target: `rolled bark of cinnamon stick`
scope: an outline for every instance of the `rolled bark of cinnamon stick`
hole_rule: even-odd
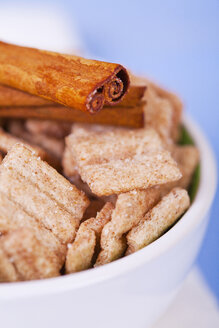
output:
[[[118,64],[86,59],[77,56],[67,55],[9,44],[0,41],[0,83],[10,86],[40,97],[77,109],[94,113],[102,109],[104,103],[110,104],[114,104],[122,100],[128,89],[129,85],[129,77],[125,68]]]
[[[0,118],[33,118],[50,120],[54,120],[66,122],[75,122],[95,124],[100,124],[131,127],[136,128],[143,127],[144,123],[144,113],[143,115],[144,101],[140,105],[133,107],[106,107],[101,110],[97,115],[91,115],[88,113],[80,111],[70,108],[62,106],[36,106],[28,107],[30,106],[20,107],[0,107]]]
[[[3,85],[0,84],[0,107],[12,107],[17,106],[21,107],[28,106],[59,106],[59,104],[50,101],[45,99],[14,88]],[[147,86],[137,85],[130,85],[129,89],[121,101],[121,102],[115,104],[116,107],[127,107],[135,106],[139,105],[144,95]]]
[[[38,106],[55,105],[55,103],[45,99],[28,93],[8,86],[2,85],[0,83],[0,107],[8,107],[21,106],[19,107],[28,106]]]
[[[116,107],[129,107],[133,106],[133,107],[137,106],[141,104],[145,93],[148,86],[134,85],[131,84],[128,91],[120,103],[116,104]]]

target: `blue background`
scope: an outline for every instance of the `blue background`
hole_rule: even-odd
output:
[[[49,1],[41,0],[37,2],[28,1],[28,3],[47,3],[54,7],[57,7],[67,14],[71,22],[77,23],[80,35],[88,53],[96,57],[102,57],[110,61],[117,61],[132,69],[137,73],[145,74],[181,95],[187,110],[201,126],[208,136],[216,153],[217,161],[219,157],[219,140],[218,135],[219,113],[219,1],[215,0],[206,1],[190,0],[179,1],[169,0],[141,1],[105,0]],[[198,259],[198,263],[209,285],[219,300],[219,193],[217,193],[212,212],[211,219],[201,252]],[[18,1],[9,1],[13,5],[19,5]]]

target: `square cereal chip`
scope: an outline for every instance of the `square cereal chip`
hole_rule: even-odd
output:
[[[163,141],[167,144],[171,143],[172,141],[171,136],[172,138],[171,133],[173,125],[173,108],[170,103],[167,99],[163,99],[157,96],[154,91],[149,87],[146,94],[146,100],[147,98],[146,104],[144,107],[144,111],[145,115],[144,116],[145,124],[146,128],[150,127],[155,129]]]
[[[146,246],[155,240],[163,234],[169,227],[173,225],[176,221],[188,208],[190,204],[190,200],[187,191],[183,189],[179,188],[174,188],[172,191],[162,198],[160,202],[151,209],[139,223],[139,224],[130,231],[127,236],[128,248],[126,254],[130,254]]]
[[[66,254],[66,246],[62,244],[56,236],[49,230],[44,227],[41,223],[37,221],[35,217],[28,214],[23,210],[22,205],[19,205],[7,198],[7,197],[4,193],[0,192],[0,234],[6,234],[23,227],[29,228],[33,230],[35,234],[39,241],[47,247],[54,254],[54,258],[56,258],[57,262],[61,268],[64,263]]]
[[[170,142],[170,138],[174,141],[178,141],[180,134],[180,124],[182,119],[182,115],[183,105],[181,101],[177,95],[162,88],[153,82],[149,80],[144,77],[138,77],[132,75],[130,80],[135,82],[134,83],[138,83],[144,84],[147,88],[143,100],[147,101],[146,102],[145,111],[145,123],[147,128],[149,126],[154,128],[160,135],[164,141]]]
[[[58,239],[63,243],[67,243],[73,241],[77,229],[84,212],[89,203],[84,193],[79,190],[45,162],[44,162],[30,150],[21,144],[16,144],[9,152],[3,161],[0,167],[0,192],[8,198],[23,208],[30,216],[35,218],[42,225],[47,229],[51,230]]]
[[[191,145],[187,145],[183,146],[175,146],[173,147],[171,152],[174,159],[175,159],[182,174],[182,178],[179,180],[174,182],[170,182],[160,187],[162,194],[163,195],[164,195],[169,192],[169,191],[175,187],[180,187],[186,189],[188,188],[190,184],[195,170],[199,162],[199,152],[197,148],[195,146]]]
[[[6,263],[7,271],[11,271],[7,278],[7,281],[22,280],[29,280],[46,278],[58,276],[60,268],[53,253],[43,244],[38,240],[33,230],[26,228],[21,228],[11,232],[0,238],[0,248],[4,255],[4,260]],[[16,274],[15,278],[10,267],[9,262],[15,268]],[[5,272],[2,273],[6,276]],[[0,257],[1,260],[1,254]]]
[[[1,241],[2,237],[0,237],[0,282],[14,282],[19,280],[19,277],[16,271],[14,266],[10,261],[8,257],[5,253],[1,245]]]
[[[164,99],[168,101],[171,105],[173,109],[172,126],[171,132],[171,136],[175,142],[179,139],[180,133],[179,134],[180,129],[179,129],[182,118],[183,104],[179,97],[177,95],[162,88],[156,84],[150,81],[149,83],[149,87],[153,89],[156,94],[160,99]]]
[[[199,162],[200,158],[199,152],[197,148],[198,147],[196,147],[192,145],[187,145],[183,146],[175,146],[172,152],[172,155],[178,164],[179,167],[182,174],[182,178],[179,180],[178,185],[182,188],[188,188],[191,182],[192,177],[195,170]]]
[[[157,133],[152,129],[141,129],[137,130],[119,129],[104,130],[96,131],[81,127],[75,126],[71,135],[67,139],[67,146],[72,153],[78,167],[79,172],[83,181],[87,183],[93,193],[99,196],[115,194],[121,193],[136,189],[146,189],[156,185],[180,179],[181,175],[176,163],[171,156],[170,153],[163,148],[162,143]]]
[[[73,244],[69,246],[66,259],[66,271],[69,273],[81,271],[90,268],[92,265],[92,261],[96,251],[99,246],[100,235],[102,230],[104,226],[111,218],[112,213],[114,206],[109,202],[104,205],[104,206],[100,212],[99,212],[95,218],[91,218],[83,222],[80,226]]]

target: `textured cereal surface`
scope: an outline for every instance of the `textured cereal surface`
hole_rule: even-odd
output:
[[[77,127],[73,129],[73,133],[67,138],[67,144],[74,157],[83,181],[87,183],[94,194],[101,196],[121,193],[136,189],[146,189],[155,185],[177,180],[182,176],[175,162],[168,151],[164,150],[162,143],[157,133],[152,129],[129,130],[125,129],[116,129],[104,131],[102,129],[96,131],[87,129],[80,126],[77,131]]]
[[[179,186],[185,189],[189,187],[194,172],[199,162],[200,158],[199,152],[197,148],[198,147],[196,147],[192,145],[187,145],[185,146],[176,146],[173,151],[172,154],[173,158],[175,159],[178,164],[179,167],[182,174],[182,178],[179,180],[178,185]]]
[[[160,99],[164,99],[168,101],[170,103],[173,110],[172,121],[171,135],[172,139],[176,142],[179,138],[180,134],[180,125],[182,118],[183,104],[179,97],[177,95],[162,88],[156,84],[150,81],[149,84],[150,88],[152,88],[156,94]]]
[[[78,176],[78,169],[76,163],[72,154],[68,148],[69,147],[65,147],[64,154],[63,152],[62,162],[63,172],[66,177]]]
[[[54,233],[61,242],[66,243],[73,240],[80,221],[89,202],[84,194],[46,163],[42,161],[28,149],[20,144],[16,144],[5,158],[0,168],[0,191],[15,202],[25,209],[28,214],[34,217],[43,225]]]
[[[77,234],[76,238],[73,244],[69,246],[68,252],[67,253],[65,269],[66,267],[66,273],[70,273],[77,272],[90,268],[92,264],[92,258],[95,250],[96,240],[96,236],[94,231],[89,229],[87,229],[82,226],[79,230]]]
[[[145,125],[147,128],[150,127],[155,129],[158,133],[164,142],[168,144],[171,143],[171,133],[173,125],[173,108],[170,103],[167,99],[163,99],[157,96],[153,89],[149,87],[146,93],[146,104],[144,108],[144,113]]]
[[[0,151],[4,153],[7,153],[15,144],[20,142],[21,143],[25,144],[26,147],[31,150],[35,152],[39,156],[43,159],[46,157],[46,154],[42,148],[29,144],[25,143],[22,139],[17,138],[6,132],[1,128],[0,129]]]
[[[92,260],[95,252],[95,248],[97,248],[99,243],[100,236],[102,229],[107,222],[111,219],[112,212],[114,207],[111,203],[106,203],[102,209],[97,215],[96,218],[91,218],[85,221],[81,224],[77,233],[76,238],[73,244],[69,246],[67,254],[66,263],[66,271],[69,273],[75,272],[87,269],[92,266]]]
[[[174,159],[175,159],[182,174],[182,178],[178,181],[170,182],[160,187],[162,194],[164,195],[169,192],[169,191],[175,187],[180,187],[186,189],[188,188],[192,180],[192,177],[197,166],[199,162],[199,153],[198,149],[194,146],[193,145],[179,146],[178,145],[172,147],[172,152],[171,152]]]
[[[68,135],[70,132],[72,124],[71,123],[59,122],[48,120],[39,120],[29,119],[25,121],[25,126],[28,131],[33,134],[41,134],[45,135],[59,139],[61,139]]]
[[[122,256],[126,248],[126,245],[124,235],[132,228],[138,224],[138,223],[143,217],[147,211],[157,203],[160,197],[160,193],[159,189],[155,188],[144,190],[135,190],[119,195],[113,212],[111,221],[105,225],[102,231],[101,238],[101,251],[98,256],[96,266],[105,264],[110,262]]]
[[[57,264],[56,257],[54,260],[54,254],[47,249],[37,238],[33,230],[26,228],[21,228],[1,237],[0,242],[1,247],[11,263],[14,265],[19,276],[19,280],[29,280],[46,278],[58,276],[59,274],[59,265]]]
[[[66,248],[52,232],[44,227],[44,225],[33,216],[28,215],[26,211],[21,206],[9,199],[7,197],[4,193],[0,192],[0,234],[6,234],[10,232],[24,227],[32,229],[39,241],[47,247],[54,255],[54,259],[56,256],[57,262],[61,268],[65,260],[66,252]]]
[[[2,237],[0,237],[0,282],[14,282],[19,280],[19,276],[16,271],[14,266],[8,257],[5,253],[2,247]]]
[[[40,133],[32,133],[28,130],[26,128],[26,123],[20,120],[11,120],[7,123],[7,127],[10,133],[21,140],[20,143],[22,140],[26,143],[28,143],[33,146],[39,147],[45,152],[46,156],[47,157],[41,158],[45,160],[49,163],[49,164],[57,169],[60,169],[60,161],[61,161],[64,149],[64,139],[59,139],[46,134]]]
[[[147,151],[162,150],[162,146],[161,141],[155,131],[151,129],[147,130],[141,129],[134,130],[121,128],[110,128],[104,129],[100,127],[84,127],[78,124],[73,127],[72,134],[66,138],[66,142],[70,150],[75,157],[75,161],[81,165],[85,165],[103,163],[107,162],[111,159],[125,159],[129,156],[130,157],[136,155],[137,149],[140,154],[143,150],[140,148],[146,147]]]
[[[127,236],[128,247],[127,254],[132,253],[146,246],[155,240],[159,237],[186,211],[190,204],[189,196],[186,190],[179,188],[174,188],[171,192],[164,196],[160,202],[151,209],[139,223],[139,224],[130,231]]]
[[[168,144],[172,142],[172,141],[176,142],[179,138],[180,134],[180,124],[182,119],[182,115],[183,105],[181,101],[177,95],[162,88],[158,85],[144,77],[139,77],[131,75],[131,82],[136,84],[143,84],[147,86],[147,88],[143,98],[146,102],[146,105],[144,109],[145,115],[145,127],[153,127],[159,134],[163,140]]]

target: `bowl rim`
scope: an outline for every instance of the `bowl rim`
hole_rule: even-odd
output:
[[[183,122],[191,135],[200,152],[201,174],[199,187],[194,201],[189,209],[177,223],[167,232],[151,244],[135,253],[111,263],[92,269],[81,272],[53,278],[24,282],[6,283],[0,283],[0,300],[12,300],[30,297],[55,294],[87,287],[125,274],[157,258],[166,252],[177,243],[179,242],[200,223],[204,219],[210,208],[216,191],[217,179],[217,172],[215,156],[209,143],[201,130],[192,119],[187,116],[183,118]]]

